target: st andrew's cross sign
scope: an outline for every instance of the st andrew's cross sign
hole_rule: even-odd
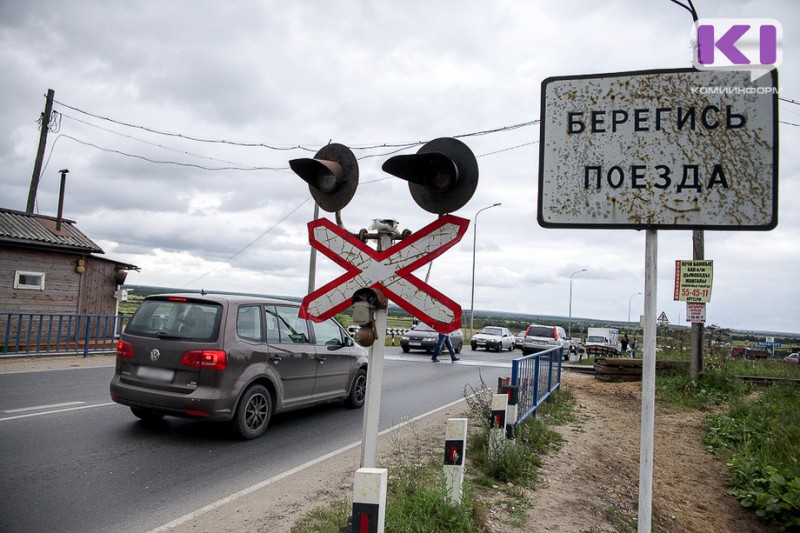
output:
[[[342,228],[323,218],[308,223],[310,244],[344,268],[348,272],[303,298],[300,310],[300,317],[321,321],[331,317],[349,307],[354,293],[361,288],[374,288],[382,291],[387,298],[438,332],[449,333],[459,328],[461,321],[461,306],[411,273],[434,259],[461,240],[469,225],[469,220],[451,215],[444,215],[415,233],[382,251],[376,251]]]

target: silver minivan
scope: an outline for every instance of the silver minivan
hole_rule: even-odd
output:
[[[228,421],[241,438],[250,439],[263,435],[273,414],[320,403],[343,400],[349,407],[361,408],[365,401],[367,374],[367,350],[357,345],[333,318],[318,323],[299,318],[299,303],[258,297],[186,293],[148,296],[131,318],[118,342],[115,374],[110,384],[111,400],[129,407],[134,415],[143,420],[159,419],[166,415],[208,420]]]
[[[557,347],[563,347],[567,341],[566,331],[561,327],[537,324],[530,324],[525,333],[522,350],[524,356],[541,351]]]

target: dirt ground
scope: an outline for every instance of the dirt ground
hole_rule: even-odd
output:
[[[486,501],[490,533],[635,531],[638,495],[641,383],[603,383],[589,375],[564,372],[562,386],[573,394],[578,403],[577,422],[558,428],[565,440],[559,451],[544,457],[537,491],[524,491],[526,525],[513,527],[514,519],[507,497]],[[762,525],[727,492],[725,465],[706,452],[701,439],[705,413],[667,410],[656,405],[653,499],[653,531],[674,532],[767,532],[776,531]],[[160,530],[178,532],[289,532],[296,519],[315,508],[337,499],[347,499],[352,493],[353,475],[359,464],[359,447],[353,447],[284,478],[274,480],[252,491],[231,496]],[[466,406],[463,402],[413,423],[414,434],[426,436],[425,446],[432,454],[441,455],[446,418],[465,416]],[[31,362],[0,362],[0,371],[74,367],[114,363],[112,358],[97,357],[72,361],[61,358]],[[382,436],[379,449],[382,461],[391,454],[399,432],[401,438],[409,437],[409,428],[401,428],[392,435]]]

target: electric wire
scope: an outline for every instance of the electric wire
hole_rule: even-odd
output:
[[[268,234],[284,221],[297,211],[313,197],[307,196],[303,201],[282,217],[257,237],[228,258],[224,261],[205,273],[186,284],[181,288],[186,288],[225,265],[249,248],[266,235]]]

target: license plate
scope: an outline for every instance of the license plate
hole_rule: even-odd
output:
[[[421,346],[421,342],[416,341],[412,341],[408,343],[410,344],[408,345],[415,346]]]
[[[160,368],[154,367],[140,366],[137,371],[137,376],[144,379],[162,382],[172,382],[174,377],[174,371],[169,369]]]

